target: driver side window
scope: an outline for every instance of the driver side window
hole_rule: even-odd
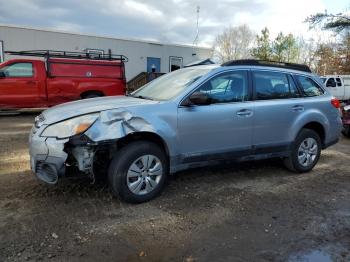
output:
[[[33,75],[33,67],[32,63],[20,62],[18,63],[14,63],[3,68],[1,71],[4,73],[5,77],[32,77]]]
[[[205,93],[209,96],[211,103],[219,103],[240,102],[248,100],[248,88],[247,71],[234,71],[232,72],[227,72],[214,77],[209,80],[200,86],[197,90],[198,91]]]

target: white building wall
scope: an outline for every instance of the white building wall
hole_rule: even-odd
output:
[[[151,57],[160,58],[161,62],[161,72],[165,73],[169,72],[169,56],[183,57],[183,66],[195,60],[210,58],[212,53],[210,48],[193,48],[192,46],[164,44],[153,42],[123,39],[68,33],[64,32],[50,31],[41,29],[25,28],[4,25],[0,25],[0,41],[3,41],[3,46],[4,50],[18,51],[27,50],[58,50],[82,52],[86,49],[102,49],[107,53],[110,48],[114,54],[119,54],[127,56],[129,61],[126,65],[126,73],[127,81],[141,72],[147,72],[147,57]],[[5,54],[5,60],[13,58]]]

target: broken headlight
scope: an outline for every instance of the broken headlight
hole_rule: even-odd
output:
[[[77,117],[53,124],[44,129],[44,130],[40,136],[47,137],[67,138],[69,137],[80,134],[86,131],[96,120],[99,116],[99,113],[93,113],[95,114],[90,114]]]

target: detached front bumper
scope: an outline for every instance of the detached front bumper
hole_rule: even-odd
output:
[[[29,138],[29,145],[30,161],[31,169],[36,175],[39,179],[47,183],[51,184],[55,184],[60,176],[64,175],[65,171],[65,162],[68,156],[66,152],[64,152],[64,145],[69,139],[65,139],[59,140],[55,138],[51,138],[41,137],[40,135],[47,125],[44,125],[39,128],[33,127],[30,133]]]

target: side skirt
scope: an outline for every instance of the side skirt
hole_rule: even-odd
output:
[[[175,173],[179,171],[188,169],[215,165],[226,164],[234,162],[252,161],[273,158],[283,158],[288,157],[291,153],[291,143],[286,145],[279,145],[267,147],[257,147],[251,150],[245,150],[229,152],[224,152],[212,154],[205,155],[191,156],[183,157],[185,156],[178,156],[171,159],[170,174]]]

